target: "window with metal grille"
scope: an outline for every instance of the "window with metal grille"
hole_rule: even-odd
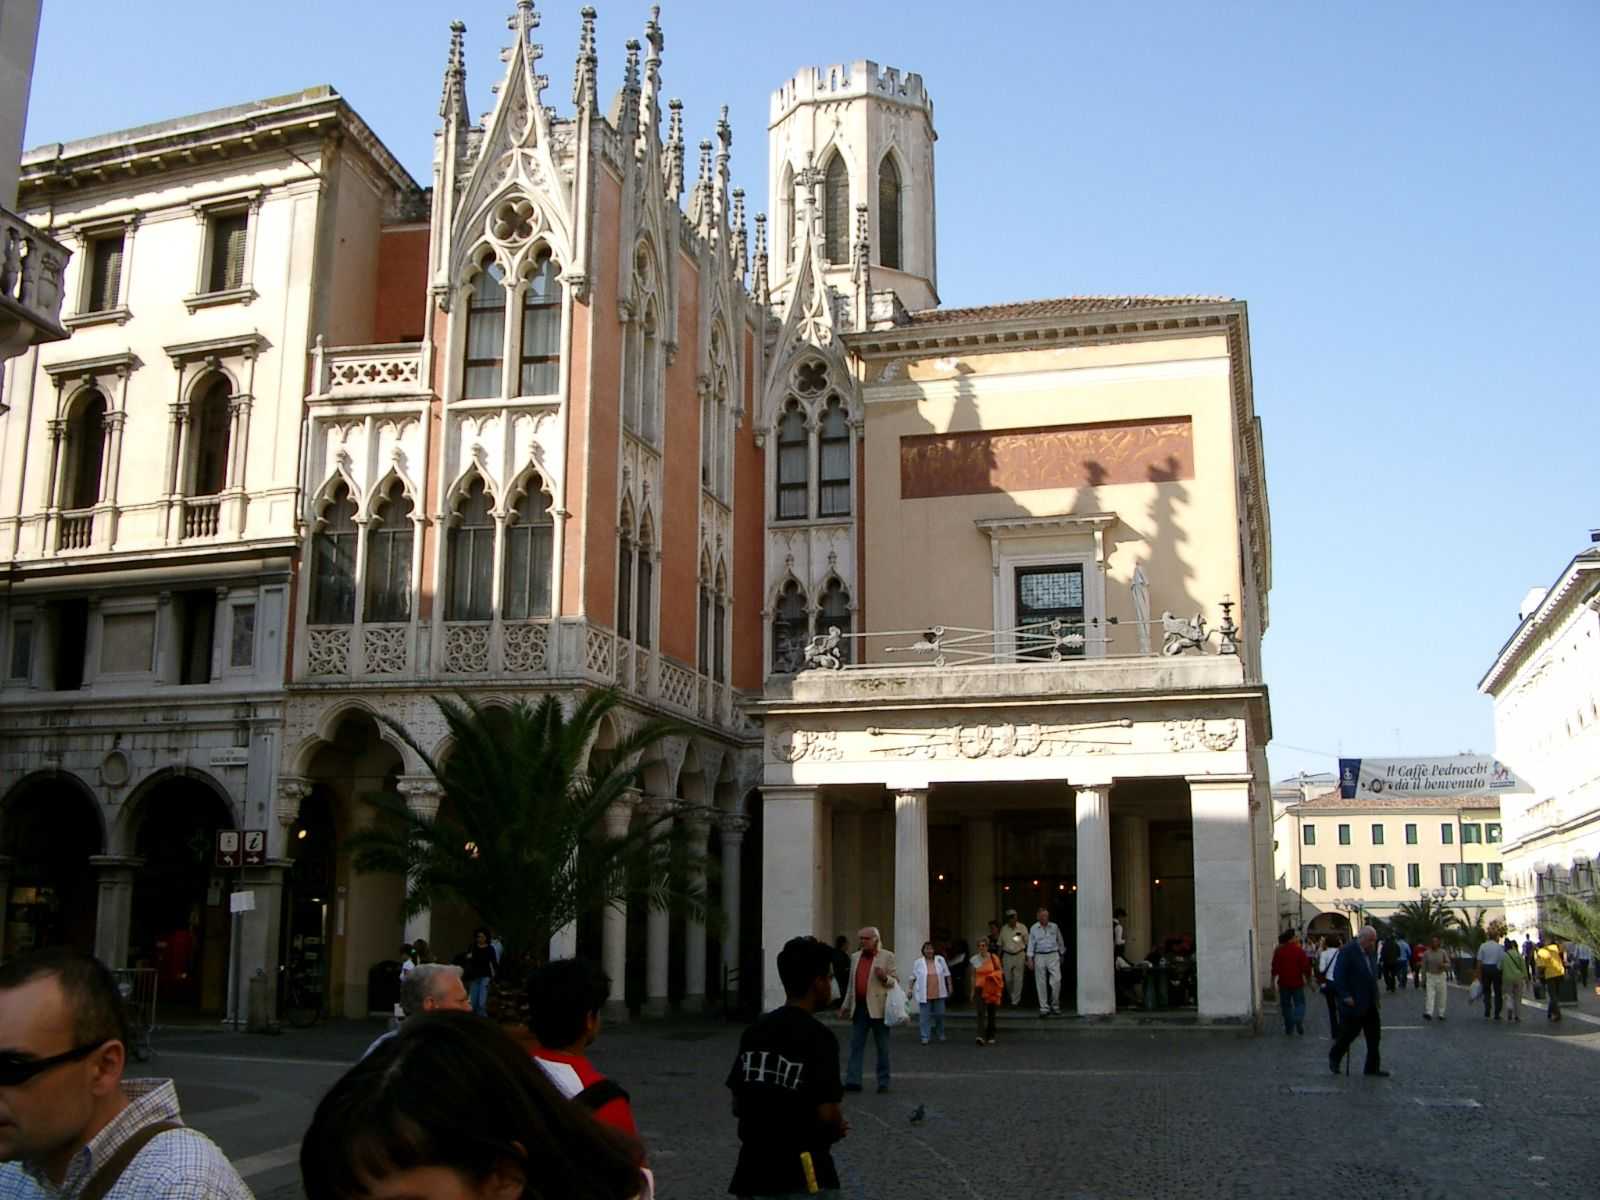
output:
[[[819,432],[818,447],[819,477],[819,516],[837,516],[850,514],[850,442],[849,423],[838,397],[830,397],[824,412]]]
[[[1084,588],[1082,564],[1062,564],[1053,566],[1019,567],[1015,570],[1017,640],[1019,657],[1048,658],[1057,642],[1050,628],[1052,622],[1058,620],[1065,626],[1064,633],[1084,632]],[[1063,651],[1069,657],[1083,657],[1085,646]]]
[[[503,273],[498,264],[490,264],[477,275],[468,304],[463,385],[463,399],[497,398],[503,395],[503,365],[506,307]]]
[[[248,214],[244,212],[215,215],[210,222],[211,255],[208,274],[208,292],[228,291],[243,287],[248,228]]]
[[[834,628],[842,635],[838,645],[833,651],[843,663],[851,662],[851,618],[848,593],[839,579],[830,579],[822,594],[815,624],[815,633],[819,636],[829,636]]]
[[[830,159],[825,175],[824,220],[824,256],[830,263],[841,264],[849,261],[851,235],[850,202],[848,172],[842,155],[836,154]]]
[[[204,387],[194,405],[193,448],[194,460],[192,496],[210,496],[220,494],[228,484],[227,473],[231,424],[231,385],[225,377],[217,376]]]
[[[367,534],[366,590],[364,620],[369,623],[395,623],[409,620],[411,601],[411,574],[413,539],[412,511],[414,505],[397,478],[389,486],[375,508]]]
[[[487,620],[491,617],[495,523],[491,511],[491,502],[482,478],[474,478],[457,504],[448,536],[448,572],[446,620]]]
[[[124,234],[118,233],[93,239],[89,244],[87,289],[84,299],[84,312],[104,312],[117,308],[121,293],[121,277],[124,254]]]
[[[551,616],[553,559],[553,518],[551,512],[552,496],[530,482],[530,486],[518,499],[509,516],[505,536],[505,563],[502,590],[502,614],[506,620],[520,620]]]
[[[79,397],[68,421],[66,433],[65,458],[67,473],[65,493],[66,505],[69,509],[80,509],[92,507],[99,502],[104,465],[106,398],[97,388]]]
[[[354,522],[356,506],[347,486],[341,483],[336,488],[329,503],[323,508],[319,526],[313,538],[309,621],[312,625],[350,624],[354,621],[355,567],[358,532]]]
[[[878,190],[880,261],[883,266],[892,269],[900,269],[902,265],[901,238],[901,187],[900,174],[892,156],[886,155],[880,164]]]
[[[526,396],[554,395],[559,391],[560,341],[562,310],[562,290],[554,260],[547,256],[530,279],[523,300],[520,359],[519,395]]]
[[[799,670],[803,663],[806,638],[806,604],[798,584],[791,580],[783,589],[776,607],[772,627],[772,652],[773,672],[779,674],[792,673]]]
[[[779,422],[778,433],[777,494],[777,520],[804,519],[807,515],[807,493],[808,489],[807,468],[807,432],[804,418],[797,404],[791,401]]]

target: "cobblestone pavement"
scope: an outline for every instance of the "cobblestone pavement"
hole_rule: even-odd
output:
[[[1045,1191],[1055,1200],[1173,1197],[1304,1197],[1308,1189],[1355,1188],[1383,1198],[1461,1195],[1600,1195],[1600,1004],[1590,994],[1562,1025],[1550,1026],[1539,1009],[1525,1005],[1522,1025],[1488,1021],[1453,987],[1447,1024],[1424,1024],[1414,990],[1384,998],[1383,1062],[1390,1079],[1362,1078],[1359,1041],[1351,1077],[1329,1074],[1326,1010],[1312,1007],[1306,1037],[1284,1037],[1272,1011],[1264,1035],[1185,1030],[1067,1028],[1025,1019],[1006,1023],[996,1047],[976,1047],[968,1023],[952,1019],[947,1043],[921,1047],[911,1026],[893,1033],[893,1090],[847,1097],[851,1134],[836,1153],[847,1195],[882,1200],[1011,1200]],[[269,1039],[197,1034],[167,1036],[154,1068],[177,1077],[187,1116],[251,1171],[248,1180],[262,1198],[298,1197],[293,1150],[316,1098],[375,1033],[371,1027],[342,1024]],[[723,1081],[737,1042],[736,1026],[675,1023],[608,1028],[595,1048],[595,1061],[630,1090],[663,1198],[723,1196],[737,1149]],[[920,1103],[927,1119],[914,1126],[908,1116]]]

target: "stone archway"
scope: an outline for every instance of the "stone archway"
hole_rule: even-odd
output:
[[[0,957],[8,958],[31,949],[62,944],[91,952],[95,944],[97,893],[95,870],[91,857],[101,854],[106,840],[99,807],[88,787],[71,774],[48,771],[19,780],[0,804],[4,830],[0,832],[0,854],[5,855],[0,871],[0,914],[4,927]]]

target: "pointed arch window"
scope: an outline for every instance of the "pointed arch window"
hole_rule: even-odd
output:
[[[900,173],[892,155],[886,155],[880,164],[878,186],[878,218],[881,266],[893,269],[902,269],[901,218],[901,182]]]
[[[617,633],[620,638],[627,639],[632,637],[632,605],[634,564],[633,523],[625,510],[619,534],[617,589]]]
[[[374,507],[366,539],[366,555],[364,620],[371,623],[395,623],[408,621],[411,613],[411,574],[414,529],[412,522],[413,504],[399,479],[393,479]]]
[[[791,580],[783,588],[774,612],[772,628],[772,660],[774,673],[784,674],[796,672],[803,661],[804,648],[807,640],[806,602],[798,583]]]
[[[503,271],[497,263],[490,263],[481,270],[475,280],[467,307],[465,360],[462,395],[464,399],[480,399],[497,398],[503,395],[503,363],[506,313],[506,297]]]
[[[67,509],[91,508],[100,501],[104,468],[106,416],[108,408],[104,394],[97,389],[91,389],[79,398],[67,425],[65,458],[67,466],[64,494]]]
[[[540,396],[556,394],[559,390],[562,290],[555,262],[546,254],[530,278],[523,300],[521,332],[519,396]]]
[[[199,394],[193,405],[193,453],[192,482],[189,493],[193,496],[210,496],[220,494],[227,485],[228,461],[231,430],[231,385],[227,378],[219,375],[212,379]]]
[[[639,378],[640,414],[639,430],[642,437],[653,444],[659,440],[660,402],[660,362],[657,312],[653,306],[646,311],[642,329]]]
[[[309,602],[309,622],[314,625],[353,624],[355,604],[355,568],[359,530],[355,524],[356,506],[348,486],[340,482],[323,508],[312,546],[312,572]]]
[[[782,520],[804,519],[807,515],[808,469],[808,439],[805,420],[796,401],[790,400],[778,426],[777,497],[777,519]]]
[[[835,153],[830,159],[825,176],[824,237],[824,255],[830,263],[840,264],[849,262],[851,234],[851,217],[848,172],[842,154]]]
[[[553,532],[552,497],[531,479],[509,514],[505,537],[505,559],[502,608],[504,619],[515,620],[550,617],[552,604]]]
[[[792,265],[797,256],[795,252],[796,218],[798,203],[792,166],[786,165],[780,193],[781,198],[784,236],[781,262],[786,266]]]
[[[837,396],[829,396],[820,426],[818,444],[819,486],[819,516],[840,516],[850,514],[850,483],[851,475],[849,423],[840,400]]]
[[[719,564],[716,578],[712,656],[712,676],[715,682],[722,683],[726,681],[726,646],[728,601],[725,567]]]
[[[708,569],[703,561],[698,591],[698,670],[703,675],[711,675],[711,644],[713,599]]]
[[[650,527],[646,525],[641,527],[636,553],[635,570],[636,581],[634,618],[635,622],[634,640],[640,648],[647,649],[651,647],[652,621],[654,609],[654,592],[653,561],[651,551],[653,539]]]
[[[449,573],[447,588],[446,620],[485,621],[491,617],[495,524],[485,483],[481,477],[474,478],[457,503],[448,537]]]
[[[842,662],[849,663],[851,643],[848,639],[851,632],[851,619],[849,595],[839,578],[831,578],[824,590],[815,623],[815,633],[820,636],[828,635],[832,629],[837,629],[842,636],[839,644],[835,651]]]

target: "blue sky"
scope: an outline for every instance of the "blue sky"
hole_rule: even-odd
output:
[[[665,89],[684,99],[689,137],[710,136],[720,104],[731,105],[736,182],[764,209],[767,95],[800,66],[866,58],[922,73],[936,103],[940,290],[947,306],[1086,292],[1220,293],[1249,301],[1256,404],[1264,422],[1276,562],[1266,654],[1274,717],[1273,774],[1331,768],[1334,755],[1440,754],[1493,748],[1489,702],[1475,692],[1530,586],[1549,584],[1599,521],[1594,354],[1600,322],[1600,70],[1600,6],[1593,4],[1004,4],[666,3]],[[419,179],[427,182],[448,21],[466,21],[471,103],[487,110],[512,0],[282,2],[46,0],[26,142],[33,146],[327,82],[336,85]],[[580,3],[543,7],[548,99],[567,109]],[[604,95],[619,84],[624,41],[642,28],[646,4],[597,0]]]

